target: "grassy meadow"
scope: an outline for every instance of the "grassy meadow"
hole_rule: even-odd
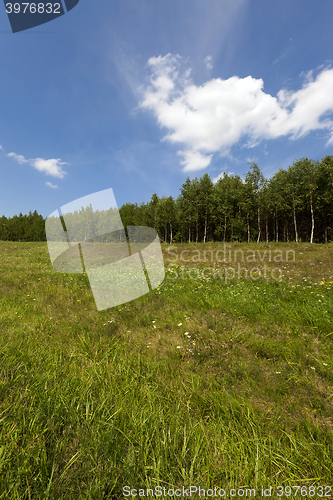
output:
[[[0,251],[0,499],[126,499],[123,488],[144,489],[164,486],[167,490],[193,487],[225,489],[226,497],[230,489],[253,488],[260,497],[261,488],[273,487],[277,499],[277,486],[293,488],[290,496],[319,498],[333,495],[333,244],[285,243],[226,244],[227,249],[238,261],[221,262],[216,253],[223,248],[223,243],[162,245],[167,277],[157,289],[134,301],[98,313],[86,274],[59,273],[52,269],[46,243],[22,243],[1,241]],[[241,261],[241,251],[248,255],[249,250],[262,253],[252,261]],[[231,269],[239,263],[243,269],[240,279]],[[294,259],[286,260],[286,251],[294,251]],[[268,269],[266,279],[262,270],[265,263]],[[246,279],[244,268],[253,274]]]

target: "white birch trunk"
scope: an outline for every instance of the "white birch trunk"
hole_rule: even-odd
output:
[[[260,227],[260,207],[258,204],[258,232],[259,230],[258,234],[257,243],[259,243],[261,234]]]
[[[310,243],[313,243],[314,227],[314,215],[312,199],[312,195],[310,195],[310,199],[311,215],[311,219],[312,223],[311,230],[311,234]]]
[[[295,203],[294,205],[294,209],[293,213],[294,219],[294,225],[295,231],[296,243],[298,243],[298,238],[297,225],[296,216],[295,207]]]

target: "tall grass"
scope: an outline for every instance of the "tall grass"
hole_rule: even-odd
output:
[[[270,281],[259,275],[257,279],[214,279],[214,270],[201,272],[208,264],[189,262],[169,260],[168,247],[164,247],[166,278],[162,285],[144,297],[112,309],[97,312],[86,275],[57,274],[50,265],[46,243],[0,243],[0,499],[124,499],[124,486],[139,489],[196,487],[212,488],[256,488],[256,496],[265,488],[279,486],[332,486],[333,454],[332,400],[333,396],[333,311],[332,288],[333,284],[332,245],[271,245],[278,249],[296,248],[296,262],[283,263],[283,278]],[[216,244],[194,245],[177,249],[217,248]],[[244,249],[264,249],[265,245],[242,245]]]

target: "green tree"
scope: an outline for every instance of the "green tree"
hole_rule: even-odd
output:
[[[156,193],[154,193],[151,198],[147,206],[146,219],[145,224],[150,227],[152,227],[157,230],[156,211],[160,200]]]
[[[137,203],[126,203],[126,204],[122,206],[119,210],[120,216],[125,227],[138,225],[137,222],[137,215],[138,207]]]
[[[333,225],[333,160],[333,156],[328,155],[323,158],[318,166],[318,174],[317,178],[319,197],[319,211],[322,216],[324,228],[324,240],[326,244],[328,241],[328,231],[332,229]]]
[[[160,199],[156,209],[156,221],[161,233],[164,233],[164,242],[166,243],[168,240],[168,234],[170,245],[173,240],[173,232],[176,222],[176,217],[175,202],[171,196],[167,198],[163,197]]]
[[[193,226],[198,219],[198,213],[196,196],[197,192],[196,186],[197,184],[197,179],[191,182],[188,176],[185,182],[181,188],[180,202],[181,218],[183,222],[186,226],[188,230],[188,242],[191,242],[191,238],[193,238]]]
[[[266,182],[264,177],[258,166],[255,162],[251,162],[250,171],[246,175],[245,181],[249,189],[248,197],[251,205],[256,207],[257,215],[258,232],[257,243],[259,243],[261,235],[261,222],[260,218],[261,214],[262,192],[265,186]]]
[[[319,167],[318,162],[315,162],[306,158],[302,158],[295,163],[294,164],[294,168],[298,170],[298,185],[302,193],[305,200],[305,204],[309,204],[310,208],[311,216],[311,230],[310,243],[313,243],[314,230],[315,226],[314,208],[317,203],[318,199],[318,188],[317,184]]]
[[[200,217],[203,221],[204,231],[203,238],[203,242],[206,242],[207,238],[207,232],[209,225],[209,220],[214,211],[213,208],[213,190],[214,186],[212,181],[207,173],[202,176],[197,185],[197,198],[196,202],[199,210],[197,210],[197,221]]]
[[[287,218],[291,210],[291,202],[290,193],[288,189],[288,175],[286,171],[281,168],[276,172],[268,182],[267,185],[268,211],[273,215],[273,223],[274,227],[275,241],[279,242],[279,221]]]
[[[293,217],[295,234],[296,244],[299,240],[298,236],[297,217],[297,212],[302,206],[301,185],[299,176],[300,172],[297,164],[294,161],[293,166],[288,168],[286,179],[286,191],[288,196],[291,200],[292,204]]]
[[[228,195],[230,191],[230,186],[231,178],[224,171],[223,177],[219,178],[214,188],[213,195],[213,202],[214,210],[212,216],[214,222],[216,226],[216,233],[219,238],[223,232],[223,241],[226,242],[227,221],[231,215],[232,211],[232,207],[229,200]]]

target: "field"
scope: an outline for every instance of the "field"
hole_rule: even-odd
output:
[[[98,312],[86,275],[58,273],[51,266],[46,243],[18,243],[1,241],[0,250],[0,499],[117,499],[129,497],[127,485],[145,499],[148,488],[165,487],[164,498],[176,498],[172,490],[193,487],[215,490],[217,499],[235,487],[234,499],[245,495],[245,488],[255,489],[256,497],[262,497],[262,488],[272,487],[272,498],[298,497],[327,498],[333,495],[333,244],[319,245],[306,243],[226,244],[227,263],[221,259],[222,243],[162,245],[167,277],[157,289],[132,302]],[[250,250],[255,251],[255,260],[246,260]],[[238,262],[243,269],[238,279]],[[245,278],[244,267],[252,277]]]

